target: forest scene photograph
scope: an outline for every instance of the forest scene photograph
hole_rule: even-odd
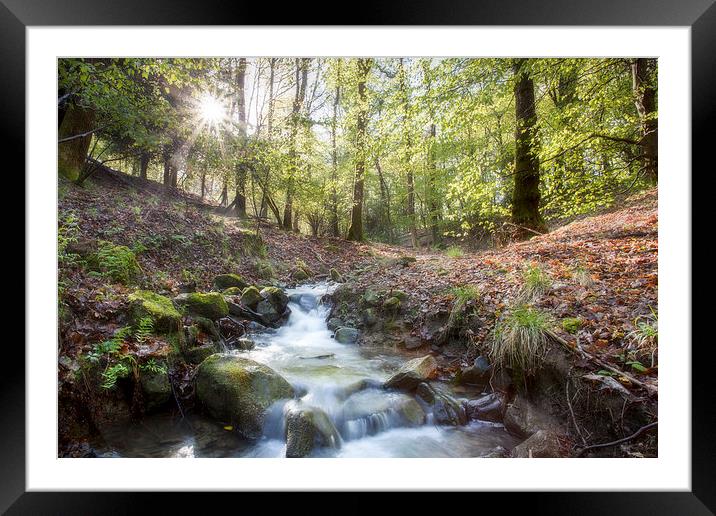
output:
[[[201,458],[397,458],[406,457],[545,458],[646,458],[658,456],[658,63],[656,58],[280,57],[180,58],[69,57],[57,59],[57,320],[58,458]]]

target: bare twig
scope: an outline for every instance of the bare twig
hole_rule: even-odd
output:
[[[581,357],[589,360],[597,364],[603,368],[619,375],[625,378],[633,384],[646,390],[649,394],[654,395],[658,392],[657,388],[652,385],[642,382],[631,375],[623,371],[612,366],[598,358],[588,353],[581,348],[573,348],[563,339],[551,331],[546,331],[546,334],[556,342],[560,344],[569,351]]]
[[[581,456],[585,452],[589,450],[594,449],[618,445],[632,440],[636,438],[644,432],[659,425],[657,420],[644,426],[640,428],[633,434],[627,437],[620,439],[614,441],[587,446],[581,449],[577,452],[576,456]]]

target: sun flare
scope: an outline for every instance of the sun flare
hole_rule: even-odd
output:
[[[226,111],[220,100],[210,94],[205,94],[202,98],[199,105],[199,112],[202,120],[210,124],[217,124],[226,118]]]

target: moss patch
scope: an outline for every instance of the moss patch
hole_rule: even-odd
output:
[[[564,318],[561,322],[562,329],[571,334],[575,334],[581,329],[582,323],[581,319],[577,318]]]
[[[248,286],[248,284],[243,278],[243,277],[237,274],[222,274],[215,277],[213,284],[216,289],[220,291],[223,291],[231,287],[236,287],[242,289]]]
[[[190,314],[205,317],[212,320],[216,320],[220,318],[228,315],[228,306],[221,293],[214,292],[208,293],[189,293],[181,294],[175,298],[175,302],[182,307]]]
[[[143,317],[151,317],[154,322],[154,330],[160,332],[168,332],[175,331],[178,327],[181,316],[180,312],[175,308],[170,299],[166,297],[147,290],[137,290],[128,296],[131,306],[131,318],[136,325]]]
[[[141,269],[137,261],[135,253],[127,247],[122,245],[116,245],[110,242],[104,241],[100,241],[98,250],[87,257],[87,264],[90,269],[119,283],[128,284],[137,280],[141,273]]]

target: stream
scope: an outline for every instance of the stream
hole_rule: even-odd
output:
[[[341,441],[337,448],[317,448],[310,456],[333,457],[475,457],[488,455],[499,446],[509,450],[520,441],[507,433],[501,424],[474,420],[463,426],[441,426],[434,424],[428,408],[426,424],[411,428],[400,416],[398,406],[406,395],[382,389],[380,385],[406,360],[405,356],[387,348],[374,349],[336,342],[326,324],[330,306],[321,303],[321,299],[332,287],[325,283],[289,289],[291,315],[283,327],[249,336],[257,343],[254,350],[235,352],[273,368],[292,384],[301,397],[299,403],[320,408],[329,416],[340,433]],[[105,445],[95,447],[103,457],[284,457],[285,449],[283,401],[271,407],[267,414],[262,438],[257,441],[246,440],[200,414],[187,414],[185,418],[167,415],[148,416],[139,423],[104,434]],[[479,392],[462,392],[434,382],[435,386],[449,392],[457,398],[479,396]],[[369,387],[357,391],[355,387],[361,381]]]

